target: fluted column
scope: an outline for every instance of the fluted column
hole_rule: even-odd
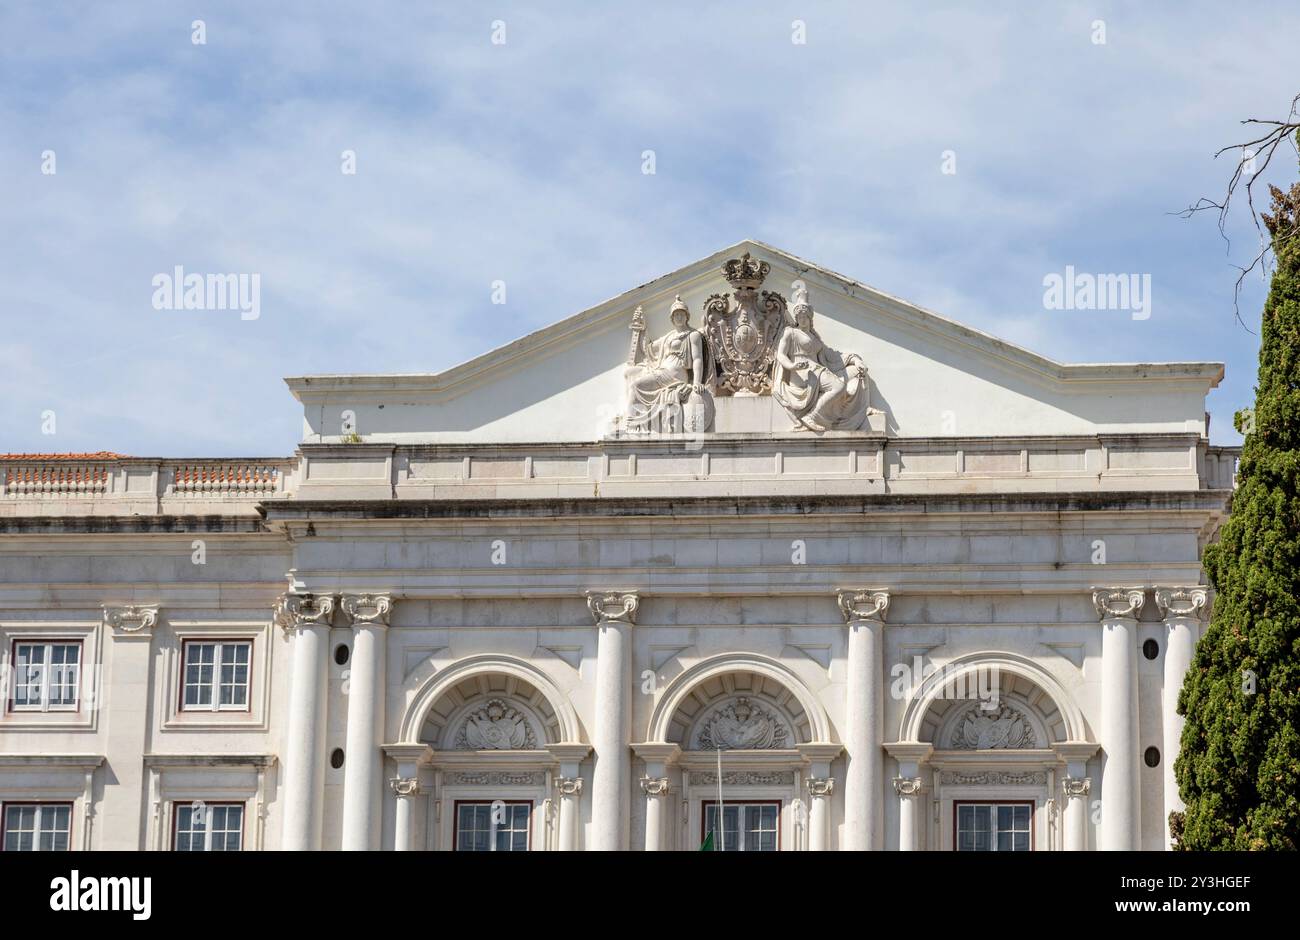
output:
[[[890,595],[882,591],[840,591],[838,602],[848,628],[847,657],[847,697],[845,741],[846,760],[845,789],[844,848],[852,850],[877,850],[883,848],[883,670],[883,627]]]
[[[335,608],[334,596],[291,593],[283,594],[277,603],[275,619],[290,637],[293,649],[288,721],[284,758],[284,808],[281,847],[286,850],[315,850],[320,848],[324,778],[324,750],[326,711],[325,693],[328,663],[328,635]]]
[[[1178,700],[1185,676],[1190,667],[1202,620],[1206,614],[1209,598],[1206,587],[1186,587],[1182,588],[1157,588],[1154,595],[1166,629],[1162,706],[1162,762],[1165,821],[1170,813],[1184,810],[1174,772],[1174,762],[1178,755],[1185,719],[1177,713]],[[1173,847],[1165,825],[1166,848]]]
[[[392,601],[389,595],[347,595],[341,598],[341,607],[351,622],[354,632],[349,672],[342,829],[342,849],[347,850],[374,850],[380,847],[382,765],[386,664],[386,637]]]
[[[1137,669],[1137,619],[1144,602],[1143,589],[1101,589],[1092,594],[1102,627],[1102,698],[1100,739],[1106,758],[1102,783],[1100,845],[1103,850],[1135,850],[1140,848],[1140,813]]]
[[[556,849],[560,851],[573,851],[578,849],[578,835],[580,815],[580,802],[585,783],[580,775],[580,763],[591,751],[590,745],[575,743],[559,743],[545,746],[559,762],[558,774],[554,777],[554,785],[558,799],[558,809]]]
[[[631,631],[640,599],[635,592],[588,592],[586,596],[589,609],[596,621],[598,632],[595,700],[594,749],[592,849],[608,851],[624,850],[628,847],[631,771],[630,748],[630,713]]]

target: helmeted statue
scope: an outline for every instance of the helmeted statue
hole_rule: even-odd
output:
[[[773,380],[773,395],[795,421],[795,430],[806,429],[821,432],[828,430],[859,430],[866,424],[869,407],[869,386],[864,362],[856,353],[843,354],[825,345],[813,325],[813,309],[809,302],[806,288],[798,284],[793,296],[792,315],[794,323],[787,323],[777,344]]]
[[[706,431],[711,429],[714,410],[712,397],[705,385],[709,375],[708,348],[701,333],[689,325],[689,308],[678,296],[670,309],[671,331],[657,339],[646,342],[644,359],[638,362],[639,331],[644,329],[644,322],[633,321],[634,339],[631,361],[625,371],[626,389],[626,428],[632,432],[665,432]]]

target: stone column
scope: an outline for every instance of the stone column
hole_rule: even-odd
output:
[[[342,849],[364,851],[380,849],[380,833],[382,770],[381,748],[384,738],[384,714],[386,695],[386,637],[392,601],[389,595],[345,594],[340,603],[354,630],[349,670],[342,832]]]
[[[646,762],[646,773],[639,783],[645,796],[645,851],[661,851],[672,848],[668,841],[667,826],[670,793],[672,789],[668,770],[680,754],[680,747],[676,744],[648,742],[632,745],[636,755]]]
[[[805,782],[809,800],[808,823],[809,830],[808,851],[826,851],[830,849],[830,830],[831,800],[834,790],[834,780],[830,774],[831,763],[843,750],[842,745],[827,743],[810,743],[797,746],[801,756],[810,763]]]
[[[640,599],[635,592],[588,593],[586,597],[589,609],[597,622],[598,634],[595,704],[592,849],[616,852],[628,848],[631,771],[630,748],[630,711],[631,632]]]
[[[283,823],[281,847],[286,850],[314,850],[320,848],[324,778],[324,740],[326,724],[326,690],[328,661],[328,635],[335,608],[334,598],[329,595],[286,593],[277,602],[275,620],[290,637],[292,645],[292,668],[287,730],[284,744]]]
[[[926,790],[922,773],[923,766],[933,752],[933,744],[921,742],[895,742],[884,746],[899,764],[899,775],[892,780],[893,787],[899,801],[899,851],[916,851],[922,849],[921,836],[923,828],[924,794]]]
[[[1168,814],[1185,810],[1174,774],[1174,762],[1178,755],[1185,719],[1177,713],[1178,698],[1186,673],[1190,667],[1202,620],[1208,608],[1208,590],[1204,587],[1157,588],[1154,595],[1166,629],[1162,706],[1162,758],[1166,848],[1173,847],[1167,831]]]
[[[1098,751],[1098,744],[1084,742],[1063,742],[1052,746],[1058,758],[1066,764],[1066,775],[1061,779],[1065,803],[1062,815],[1063,838],[1062,844],[1064,851],[1084,851],[1088,848],[1087,833],[1092,782],[1087,775],[1087,761]]]
[[[382,746],[382,751],[397,764],[396,775],[388,781],[395,795],[394,850],[399,851],[413,851],[416,847],[416,830],[418,820],[416,803],[423,793],[420,781],[420,769],[431,758],[432,750],[427,744],[390,744]]]
[[[1100,847],[1105,850],[1135,850],[1140,848],[1140,803],[1137,672],[1137,618],[1144,602],[1144,591],[1140,589],[1102,589],[1093,592],[1093,600],[1102,625],[1102,701],[1100,738],[1105,757],[1101,814]]]
[[[559,762],[559,774],[553,779],[558,798],[558,829],[556,846],[559,851],[573,851],[578,849],[578,833],[580,817],[580,801],[584,786],[580,773],[580,763],[591,752],[591,747],[585,744],[571,743],[560,743],[545,746]]]
[[[883,628],[890,595],[882,591],[840,591],[837,601],[848,627],[847,662],[847,698],[845,740],[846,760],[845,789],[844,847],[851,850],[883,849],[883,682]]]
[[[108,675],[96,677],[92,693],[79,706],[84,709],[102,708],[106,770],[100,813],[114,822],[104,827],[98,848],[106,850],[138,851],[145,848],[146,821],[141,817],[146,780],[144,760],[152,701],[152,631],[159,621],[158,606],[128,606],[103,607],[104,635],[111,638],[108,653]],[[83,662],[80,667],[83,676],[94,677],[92,665]],[[104,692],[111,685],[117,697],[115,701],[105,701]]]

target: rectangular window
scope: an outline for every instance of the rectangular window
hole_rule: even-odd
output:
[[[704,833],[713,833],[713,846],[714,850],[776,852],[779,847],[779,826],[780,802],[744,803],[723,802],[722,807],[722,830],[717,830],[718,803],[704,803]]]
[[[1030,851],[1033,803],[955,803],[957,851]]]
[[[456,802],[455,851],[529,851],[530,831],[531,802],[508,802],[499,800],[490,802]]]
[[[14,684],[10,710],[37,711],[74,711],[78,710],[81,679],[81,642],[73,640],[41,640],[15,642],[13,648]]]
[[[249,698],[249,673],[252,641],[185,641],[184,646],[182,709],[188,711],[248,710]]]
[[[196,801],[189,804],[177,804],[175,812],[174,839],[173,848],[177,851],[240,851],[242,847],[242,832],[245,806],[238,803],[207,803]]]
[[[71,803],[5,803],[3,809],[3,850],[8,851],[65,851],[69,849],[72,809]]]

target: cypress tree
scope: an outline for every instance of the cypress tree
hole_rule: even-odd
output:
[[[1212,619],[1196,651],[1179,697],[1179,712],[1187,718],[1175,770],[1186,812],[1169,820],[1179,848],[1194,850],[1238,850],[1297,849],[1300,845],[1300,242],[1296,227],[1300,217],[1300,186],[1297,182],[1287,193],[1271,186],[1272,213],[1261,216],[1270,235],[1276,266],[1263,314],[1254,412],[1238,412],[1235,425],[1245,436],[1230,513],[1217,543],[1207,548],[1203,563],[1216,592]]]

